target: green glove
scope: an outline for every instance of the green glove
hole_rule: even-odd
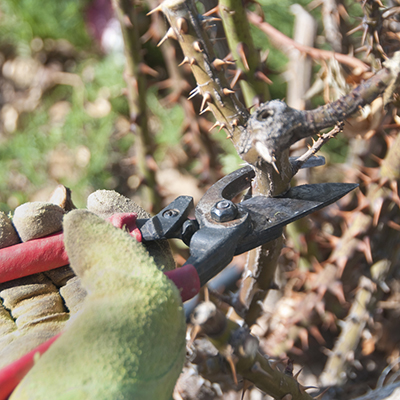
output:
[[[65,246],[74,272],[79,276],[88,293],[81,311],[70,319],[63,334],[38,361],[13,393],[9,400],[45,400],[49,399],[94,400],[116,400],[120,399],[153,400],[169,400],[176,381],[182,369],[185,355],[185,321],[179,292],[173,283],[160,271],[141,245],[126,233],[114,227],[88,211],[76,210],[66,215],[64,221]]]

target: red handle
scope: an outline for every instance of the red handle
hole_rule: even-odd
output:
[[[5,282],[26,276],[60,267],[68,264],[68,257],[64,248],[63,237],[62,231],[49,236],[32,240],[1,249],[0,252],[0,283]]]
[[[4,368],[0,372],[0,400],[6,400],[25,375],[27,374],[34,364],[34,359],[37,354],[43,354],[60,335],[58,334],[22,357]]]
[[[0,283],[8,281],[57,268],[69,264],[68,257],[64,247],[62,231],[52,235],[32,240],[1,249],[0,250]],[[108,219],[115,226],[121,229],[126,229],[137,241],[141,242],[141,234],[135,223],[138,214],[132,213],[126,213],[122,214],[115,214]]]
[[[0,283],[63,266],[68,264],[68,258],[64,248],[62,231],[49,236],[14,245],[0,250]],[[57,338],[59,334],[39,346],[27,354],[0,371],[0,400],[6,400],[18,384],[34,365],[34,356],[38,353],[43,354]],[[200,281],[195,266],[188,264],[171,271],[165,271],[165,275],[173,281],[180,291],[182,301],[188,300],[195,296],[200,290]],[[133,213],[115,214],[108,219],[115,227],[127,229],[136,240],[141,241],[141,234],[135,223],[137,215]]]

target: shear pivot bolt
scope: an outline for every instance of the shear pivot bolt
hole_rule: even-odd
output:
[[[162,214],[164,218],[172,218],[177,216],[178,214],[179,216],[179,211],[174,209],[171,209],[167,210]]]
[[[232,202],[228,200],[223,200],[218,202],[212,207],[211,211],[211,215],[214,220],[218,222],[225,222],[233,220],[236,217],[237,213],[237,206]]]

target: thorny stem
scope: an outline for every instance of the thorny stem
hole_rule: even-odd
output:
[[[203,28],[202,22],[198,17],[196,8],[192,1],[178,0],[165,0],[156,11],[162,11],[166,16],[171,26],[163,40],[170,38],[178,40],[185,57],[182,62],[190,65],[198,86],[192,92],[191,97],[202,95],[202,104],[200,114],[210,110],[217,120],[215,126],[226,129],[236,148],[240,148],[240,143],[244,125],[249,116],[247,109],[238,101],[225,77],[224,69],[229,63],[224,60],[215,57],[210,39]]]
[[[325,143],[326,143],[332,138],[336,137],[337,134],[343,130],[343,122],[335,126],[332,130],[319,136],[318,140],[314,141],[313,145],[301,156],[296,159],[295,162],[292,162],[293,175],[295,175],[305,162],[319,151]]]
[[[346,372],[347,366],[351,361],[351,357],[357,348],[364,329],[370,316],[371,303],[376,299],[376,295],[377,287],[370,279],[365,276],[361,276],[357,289],[357,293],[348,314],[342,324],[343,326],[341,333],[336,342],[334,348],[329,356],[323,372],[320,378],[322,385],[326,386],[337,385],[341,386],[346,382],[347,378]],[[380,266],[383,272],[381,279],[384,279],[389,271],[390,263],[382,262]]]
[[[147,159],[153,153],[152,148],[153,146],[148,126],[146,98],[146,79],[144,75],[141,71],[141,66],[143,62],[141,55],[140,40],[138,29],[138,23],[137,6],[133,5],[130,0],[113,0],[113,6],[121,27],[124,42],[125,56],[126,60],[125,77],[127,85],[127,95],[130,113],[131,129],[135,135],[136,161],[136,166],[138,171],[139,177],[143,182],[142,187],[144,203],[149,210],[158,210],[160,207],[160,199],[156,191],[156,181],[154,171],[148,168]]]
[[[357,261],[356,252],[363,237],[369,240],[371,254],[364,260],[369,264],[368,273],[361,277],[359,283],[354,300],[347,316],[341,324],[342,329],[333,349],[329,354],[321,379],[322,385],[343,384],[347,379],[347,372],[349,368],[350,361],[346,355],[353,354],[357,351],[364,327],[374,310],[384,287],[385,281],[400,257],[398,247],[400,232],[389,227],[389,222],[397,222],[399,218],[399,203],[396,183],[391,189],[380,183],[388,180],[394,183],[399,179],[399,166],[400,140],[398,135],[389,148],[379,170],[379,178],[377,182],[369,183],[366,192],[366,199],[371,206],[364,211],[359,211],[353,215],[348,228],[341,239],[341,244],[337,245],[330,258],[334,262],[338,265],[340,273],[345,269],[350,270],[353,262],[360,269],[361,260]],[[377,203],[385,207],[385,211],[381,210]],[[375,228],[371,234],[371,227]]]
[[[258,339],[251,335],[248,328],[241,327],[233,321],[226,319],[226,317],[212,302],[203,302],[198,306],[193,314],[192,321],[196,327],[195,330],[207,335],[209,339],[218,350],[222,354],[231,359],[234,363],[228,364],[226,370],[231,370],[233,375],[238,374],[247,380],[254,383],[256,386],[267,394],[278,400],[284,399],[299,400],[310,400],[313,398],[306,392],[307,388],[301,385],[291,373],[286,373],[281,371],[276,367],[264,356],[260,353]]]
[[[240,85],[247,108],[268,100],[270,96],[267,81],[261,78],[267,79],[261,69],[259,52],[255,49],[250,32],[249,23],[241,0],[220,0],[219,5],[219,10],[223,23],[228,42],[232,56],[236,63],[238,71],[241,75]]]

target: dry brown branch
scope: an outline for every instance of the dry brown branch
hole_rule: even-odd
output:
[[[294,48],[309,55],[311,57],[316,60],[326,60],[332,58],[336,59],[339,62],[353,68],[358,69],[362,72],[366,71],[370,68],[367,65],[357,58],[331,51],[318,49],[302,45],[296,42],[279,31],[266,22],[258,15],[253,12],[249,11],[247,13],[249,21],[254,25],[261,30],[270,38],[274,45],[287,51]]]

